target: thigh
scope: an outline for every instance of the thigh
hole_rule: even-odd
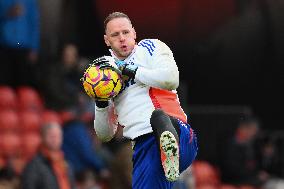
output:
[[[160,154],[158,148],[157,143],[154,137],[155,136],[151,136],[146,139],[135,144],[134,152],[133,157],[133,176],[132,181],[133,179],[132,188],[135,189],[171,189],[173,186],[173,182],[171,182],[167,181],[161,164]]]
[[[197,138],[195,133],[189,124],[183,123],[182,121],[178,120],[178,122],[180,129],[180,173],[181,173],[191,165],[197,154],[198,147],[197,142]]]

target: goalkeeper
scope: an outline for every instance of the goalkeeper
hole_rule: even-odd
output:
[[[100,66],[113,66],[115,63],[122,73],[124,80],[124,87],[118,96],[111,100],[107,101],[100,101],[96,100],[95,120],[94,127],[98,137],[104,141],[108,141],[115,135],[115,124],[120,124],[123,128],[123,135],[133,141],[133,177],[132,187],[135,189],[151,189],[155,188],[168,189],[173,188],[173,182],[177,180],[181,172],[191,165],[197,154],[197,143],[195,134],[187,122],[187,118],[181,107],[175,90],[179,84],[179,72],[171,50],[166,44],[156,39],[145,39],[136,44],[136,33],[128,16],[123,13],[118,12],[114,12],[105,19],[105,32],[104,39],[107,46],[110,47],[111,56],[102,57],[95,60],[94,63]]]

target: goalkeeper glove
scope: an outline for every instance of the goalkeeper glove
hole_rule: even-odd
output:
[[[138,66],[133,63],[127,63],[123,61],[119,60],[115,62],[118,68],[121,72],[123,76],[127,76],[129,80],[130,79],[134,79],[136,74],[136,72],[138,68]]]
[[[98,66],[100,70],[101,69],[108,69],[108,68],[116,72],[121,75],[121,71],[120,71],[115,63],[115,59],[113,57],[109,56],[103,56],[94,60],[92,65],[94,66]],[[109,104],[108,100],[102,100],[96,99],[95,102],[97,107],[102,108],[104,108],[108,106]]]
[[[95,103],[98,108],[104,108],[108,106],[110,104],[108,103],[110,102],[106,101],[95,100]]]
[[[100,57],[94,60],[92,65],[98,66],[100,70],[101,69],[106,69],[108,68],[113,70],[114,71],[115,71],[121,75],[121,71],[118,68],[115,62],[115,59],[113,57],[109,56],[103,56],[101,57]]]

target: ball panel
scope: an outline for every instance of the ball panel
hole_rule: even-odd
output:
[[[103,78],[103,74],[102,70],[100,70],[98,66],[92,66],[88,68],[85,73],[85,78],[87,79],[85,79],[88,83],[93,84],[95,84]]]
[[[90,66],[85,72],[83,79],[83,86],[88,96],[92,98],[103,100],[107,100],[112,98],[116,96],[120,91],[122,88],[123,83],[120,74],[109,68],[98,69],[100,68],[96,66]]]
[[[100,81],[96,87],[94,88],[95,92],[96,93],[98,97],[103,98],[108,98],[112,97],[112,92],[114,88],[114,84],[113,84],[112,80],[107,80],[109,81]]]
[[[89,97],[90,96],[92,98],[96,98],[96,96],[94,92],[93,87],[91,84],[86,81],[83,82],[83,86],[85,90],[85,91]]]

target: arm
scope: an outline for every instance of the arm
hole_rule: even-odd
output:
[[[68,136],[72,136],[72,138],[74,138],[78,139],[76,143],[75,142],[73,148],[75,148],[80,156],[83,162],[85,162],[88,166],[97,171],[99,171],[105,168],[105,164],[104,162],[98,154],[97,154],[93,140],[91,136],[88,132],[88,130],[84,124],[79,122],[73,127],[73,129],[71,133],[69,130]]]
[[[129,77],[130,80],[134,78],[136,82],[137,81],[152,87],[168,90],[174,90],[178,87],[179,83],[179,72],[175,61],[172,53],[169,47],[164,43],[158,40],[152,40],[146,39],[139,42],[138,46],[140,46],[139,49],[139,56],[142,57],[141,63],[137,62],[133,64],[122,61],[117,61],[116,63],[121,71],[122,71],[122,75],[125,75]],[[141,65],[145,65],[146,62],[147,66],[139,66]]]
[[[38,166],[37,168],[33,161],[32,163],[28,164],[24,170],[22,176],[21,181],[22,189],[34,189],[38,188],[37,182],[38,184],[40,177],[40,175],[38,171],[37,172]]]
[[[109,105],[105,107],[99,107],[96,105],[95,113],[94,128],[98,137],[101,141],[106,142],[110,141],[114,136],[117,130],[117,125],[118,127],[116,116],[114,112],[114,106],[112,102],[110,101],[109,100]]]
[[[5,6],[5,2],[0,2],[0,23],[4,21],[7,15],[7,7]]]
[[[35,0],[31,0],[27,6],[29,6],[28,19],[29,19],[30,27],[31,44],[31,49],[33,52],[37,52],[39,48],[39,38],[40,34],[39,17],[39,13],[37,3]]]
[[[138,67],[135,78],[137,80],[140,82],[153,87],[169,90],[174,90],[178,87],[179,83],[179,73],[178,68],[175,61],[172,53],[169,47],[164,43],[158,40],[154,40],[155,47],[154,50],[153,54],[150,58],[151,69],[143,67]]]

